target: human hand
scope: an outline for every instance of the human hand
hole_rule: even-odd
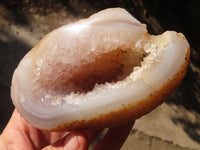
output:
[[[89,146],[96,138],[102,130],[76,130],[69,132],[49,132],[40,130],[34,127],[23,119],[15,109],[10,120],[7,125],[0,137],[0,146],[2,150],[33,150],[37,149],[50,150],[59,150],[63,149],[72,150],[87,150]],[[130,123],[120,127],[111,128],[103,138],[94,146],[93,150],[100,150],[104,149],[115,150],[120,149],[127,137],[134,123]]]

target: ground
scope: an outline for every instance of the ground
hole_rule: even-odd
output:
[[[122,149],[123,150],[137,149],[140,150],[169,150],[194,150],[200,149],[200,92],[199,94],[200,86],[200,45],[198,41],[198,35],[200,32],[200,20],[199,18],[200,12],[198,8],[200,2],[198,0],[190,2],[184,0],[180,1],[176,0],[162,1],[157,0],[153,1],[145,0],[112,0],[108,1],[104,0],[95,0],[97,1],[87,0],[83,1],[77,0],[57,0],[53,1],[43,0],[26,0],[22,1],[18,0],[1,0],[0,5],[0,92],[0,96],[1,100],[0,105],[0,131],[2,131],[6,124],[14,108],[14,107],[10,98],[10,85],[13,71],[23,56],[46,34],[52,30],[62,25],[87,17],[97,11],[110,7],[121,7],[125,8],[138,19],[142,22],[147,24],[149,32],[153,34],[159,34],[166,30],[175,30],[184,33],[191,46],[191,60],[187,74],[181,85],[174,94],[167,99],[163,104],[149,114],[136,121],[136,123]]]

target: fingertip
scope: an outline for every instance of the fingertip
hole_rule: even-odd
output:
[[[93,149],[96,150],[102,150],[106,149],[107,150],[107,149],[112,150],[119,150],[125,141],[129,134],[131,130],[134,123],[135,122],[133,122],[117,127],[110,128],[104,137],[95,145]]]
[[[79,143],[79,147],[78,150],[87,150],[89,146],[88,139],[88,138],[85,133],[84,135],[84,132],[80,131],[75,131],[75,132],[77,139],[77,143]]]
[[[86,135],[81,131],[74,131],[70,133],[65,140],[63,144],[64,150],[87,150],[88,148],[88,143]]]
[[[88,148],[87,136],[81,131],[74,131],[70,132],[67,136],[53,144],[48,146],[43,149],[44,150],[62,150],[60,149],[65,150],[87,150]]]

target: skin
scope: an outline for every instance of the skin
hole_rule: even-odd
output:
[[[0,137],[0,146],[2,150],[20,150],[24,149],[33,150],[37,149],[50,150],[87,150],[89,146],[96,138],[100,134],[102,130],[76,130],[69,132],[49,132],[40,130],[34,127],[23,119],[15,109],[6,127],[2,133]],[[93,148],[93,150],[100,150],[104,149],[115,150],[120,149],[124,142],[128,136],[131,129],[134,123],[133,122],[119,127],[110,128],[107,133]]]

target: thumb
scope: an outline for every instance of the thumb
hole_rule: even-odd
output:
[[[70,133],[62,139],[56,142],[55,143],[44,148],[43,150],[87,150],[88,148],[88,144],[86,135],[83,132],[79,131],[74,131]]]

